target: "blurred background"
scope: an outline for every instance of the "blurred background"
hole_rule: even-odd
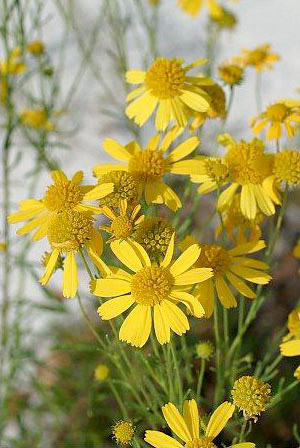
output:
[[[30,60],[31,74],[15,91],[16,110],[48,102],[56,113],[56,130],[44,136],[37,135],[38,131],[21,128],[14,133],[10,158],[10,212],[16,210],[18,201],[28,197],[40,198],[49,182],[49,170],[59,167],[70,177],[77,169],[85,172],[87,182],[94,182],[91,167],[107,160],[100,143],[108,136],[124,144],[136,137],[143,142],[154,132],[151,122],[141,131],[124,117],[127,88],[124,75],[127,69],[145,69],[156,55],[183,58],[189,63],[207,55],[207,40],[208,18],[205,8],[195,19],[184,13],[173,0],[162,0],[158,7],[154,7],[146,0],[29,0],[24,3],[23,18],[28,40],[39,39],[46,46],[43,67]],[[47,246],[44,242],[30,244],[28,239],[17,238],[11,227],[9,261],[10,279],[8,289],[10,304],[7,317],[10,340],[5,352],[7,389],[4,433],[9,447],[105,447],[111,445],[110,426],[117,419],[114,403],[107,392],[105,382],[99,384],[93,380],[94,367],[101,361],[96,345],[81,319],[77,301],[63,299],[60,292],[61,272],[57,273],[46,289],[40,288],[37,281],[43,269],[40,259]],[[220,32],[213,53],[212,77],[218,81],[216,68],[219,63],[237,55],[243,47],[249,49],[269,42],[281,58],[271,71],[262,74],[262,98],[263,108],[281,97],[300,99],[300,43],[299,34],[300,0],[241,0],[238,4],[224,1],[237,18],[235,29]],[[259,359],[265,344],[278,344],[287,316],[299,300],[299,263],[291,254],[299,236],[300,209],[299,193],[295,191],[291,196],[275,253],[277,261],[274,270],[273,293],[249,332],[249,346],[242,347],[250,365],[253,352]],[[296,448],[292,426],[299,421],[299,393],[293,391],[281,406],[261,419],[257,440],[262,447]],[[255,72],[249,70],[242,85],[236,88],[233,105],[225,131],[247,140],[251,138],[250,119],[257,114],[255,98]],[[201,200],[195,223],[195,232],[200,229],[214,206],[214,199],[208,195]],[[202,135],[203,151],[208,155],[221,124],[216,120],[207,125]],[[98,326],[94,300],[88,293],[86,272],[81,272],[82,292],[87,308]],[[281,363],[281,370],[292,375],[297,363],[292,359]],[[211,324],[204,320],[200,329],[201,337],[210,338]],[[212,241],[214,221],[202,234],[202,242]],[[5,250],[0,255],[2,285],[5,280]],[[192,347],[199,337],[199,327],[189,335]],[[299,146],[299,133],[292,142],[284,143],[284,148]],[[0,243],[4,239],[6,214],[3,212],[3,225],[0,236]],[[18,45],[18,35],[12,33],[10,45]],[[6,136],[4,128],[0,128],[0,139],[3,147]],[[2,173],[1,184],[1,204],[5,203]],[[214,384],[208,373],[208,389]],[[188,200],[184,207],[187,214],[191,204]],[[4,123],[4,113],[0,108],[0,121]],[[4,58],[4,46],[0,50],[0,59]]]

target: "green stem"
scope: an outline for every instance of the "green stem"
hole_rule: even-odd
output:
[[[183,400],[183,391],[181,378],[177,356],[176,349],[174,346],[172,339],[171,340],[169,344],[172,356],[175,369],[176,377],[177,388],[178,398],[178,402],[181,404]]]
[[[291,383],[291,384],[274,396],[271,402],[267,407],[267,409],[273,408],[276,405],[281,401],[285,394],[286,394],[292,390],[296,387],[299,386],[299,380],[295,380],[295,381]]]
[[[216,366],[217,380],[214,401],[214,406],[216,407],[219,402],[222,388],[222,378],[221,351],[221,343],[219,327],[219,322],[218,303],[217,298],[215,298],[214,315],[214,330],[215,334],[216,352]]]
[[[201,362],[199,374],[197,383],[196,396],[196,402],[199,403],[200,399],[200,398],[202,387],[204,377],[205,367],[205,359],[201,359]]]

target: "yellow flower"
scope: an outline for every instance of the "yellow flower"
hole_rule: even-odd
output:
[[[244,71],[242,67],[237,63],[233,61],[226,61],[224,62],[218,66],[218,73],[221,80],[226,84],[232,87],[232,86],[239,85],[243,80],[244,75]]]
[[[218,6],[220,7],[216,9],[211,11],[209,15],[210,19],[217,24],[220,28],[227,29],[232,29],[236,26],[237,22],[236,16],[229,10],[228,9],[221,6]]]
[[[17,47],[11,51],[9,56],[7,60],[6,61],[4,60],[0,61],[0,72],[2,76],[11,75],[16,75],[24,72],[27,66],[23,63],[21,49]]]
[[[220,166],[216,165],[215,159],[210,158],[201,160],[202,165],[196,176],[192,174],[191,181],[202,184],[198,191],[201,195],[215,190],[219,187],[229,182],[231,184],[220,194],[217,205],[219,210],[223,211],[230,206],[235,196],[240,188],[240,207],[243,215],[249,219],[255,219],[258,210],[261,210],[265,215],[269,216],[275,213],[275,208],[274,204],[280,204],[280,198],[276,189],[277,185],[273,170],[274,157],[264,153],[264,145],[261,140],[255,139],[250,142],[241,141],[236,143],[233,139],[221,137],[221,143],[227,145],[227,151],[224,157],[218,161]],[[206,166],[210,163],[209,167]]]
[[[153,6],[158,6],[160,4],[161,0],[148,0],[149,4]]]
[[[7,95],[7,81],[5,79],[1,79],[1,72],[0,75],[0,104],[5,104],[6,99]]]
[[[214,309],[215,295],[217,296],[224,307],[227,308],[237,307],[237,302],[235,296],[232,291],[232,287],[240,294],[253,300],[257,296],[252,289],[248,287],[244,280],[257,284],[263,285],[269,283],[271,276],[264,271],[270,267],[265,263],[258,260],[246,257],[245,255],[257,252],[265,247],[264,241],[259,240],[239,245],[229,250],[220,245],[212,244],[200,244],[201,252],[199,257],[193,267],[200,268],[204,267],[213,269],[213,276],[207,280],[198,284],[195,288],[194,293],[195,297],[199,300],[205,311],[205,317],[208,318],[212,315]],[[185,242],[185,248],[191,244],[191,239]]]
[[[205,112],[210,106],[209,95],[200,87],[212,83],[212,81],[202,76],[187,76],[188,71],[205,63],[206,59],[198,60],[191,64],[185,67],[182,66],[184,60],[178,59],[156,58],[147,71],[128,71],[126,74],[126,81],[131,84],[142,84],[142,86],[132,91],[127,97],[127,101],[131,103],[126,108],[126,114],[130,119],[134,119],[135,123],[141,126],[148,120],[158,105],[156,115],[155,126],[158,131],[165,130],[169,123],[173,121],[180,127],[185,127],[189,118],[189,112],[188,108],[198,112]]]
[[[300,366],[298,366],[295,371],[294,373],[294,377],[299,381],[300,381]]]
[[[131,444],[134,435],[135,429],[131,421],[121,420],[120,419],[112,428],[113,438],[115,439],[117,443],[123,446]]]
[[[249,219],[244,216],[241,210],[240,205],[240,194],[237,194],[228,208],[222,213],[223,223],[226,233],[230,241],[235,241],[239,244],[245,243],[248,241],[258,240],[261,236],[261,225],[264,221],[266,217],[259,209],[254,219]],[[221,224],[219,224],[216,229],[216,236],[219,236],[222,228]]]
[[[98,364],[95,369],[94,372],[94,377],[96,381],[101,382],[105,381],[105,380],[108,376],[110,372],[109,368],[105,365],[103,364]]]
[[[192,137],[186,140],[173,149],[167,156],[163,156],[174,140],[184,129],[174,128],[168,132],[160,143],[160,134],[149,139],[146,149],[142,149],[136,141],[131,145],[123,146],[115,141],[110,139],[105,140],[103,146],[106,152],[116,160],[123,162],[123,165],[104,164],[95,166],[93,170],[96,176],[101,179],[102,175],[108,176],[112,170],[122,170],[130,174],[138,186],[140,194],[144,191],[145,199],[148,204],[166,204],[173,212],[182,206],[180,199],[174,191],[167,185],[163,182],[163,178],[167,173],[185,175],[194,174],[198,163],[195,159],[182,160],[197,148],[199,144],[198,138]],[[91,199],[95,199],[92,190],[88,196]]]
[[[178,0],[177,4],[182,10],[188,14],[193,17],[196,17],[201,10],[206,3],[207,5],[208,9],[211,14],[216,13],[220,9],[220,5],[214,0]]]
[[[280,59],[279,55],[271,51],[271,47],[268,43],[257,47],[253,50],[243,49],[239,60],[243,66],[253,66],[257,72],[260,72],[266,68],[271,69],[274,63]]]
[[[138,224],[134,233],[133,239],[145,249],[149,256],[152,261],[160,260],[164,257],[172,237],[174,230],[173,226],[165,219],[160,217],[146,217],[142,222]]]
[[[120,214],[116,215],[113,210],[105,206],[101,209],[103,214],[109,219],[111,220],[110,226],[104,225],[100,226],[100,229],[105,231],[111,234],[110,242],[117,240],[123,240],[131,237],[139,223],[141,223],[144,219],[144,215],[143,215],[136,219],[138,214],[141,209],[141,204],[135,207],[130,215],[128,215],[127,210],[127,200],[120,200]]]
[[[53,274],[60,256],[65,254],[63,280],[63,296],[69,298],[74,297],[77,291],[78,283],[78,274],[76,260],[76,253],[84,247],[93,254],[101,255],[103,248],[103,243],[100,234],[96,232],[93,226],[93,220],[90,213],[74,211],[72,211],[51,214],[47,228],[47,237],[52,249],[44,274],[40,281],[43,286],[47,284]]]
[[[35,40],[28,43],[26,48],[28,52],[35,56],[39,56],[44,52],[45,48],[44,43],[38,40]]]
[[[48,114],[46,110],[40,109],[26,109],[28,110],[23,110],[20,115],[20,118],[21,122],[25,127],[37,129],[42,129],[48,132],[54,131],[55,130],[55,126],[52,122],[48,121]]]
[[[232,416],[235,409],[234,405],[228,402],[222,403],[213,413],[210,418],[204,435],[200,434],[199,426],[199,417],[198,408],[195,400],[186,400],[183,405],[183,413],[181,414],[177,408],[171,403],[166,404],[162,408],[163,415],[168,425],[172,431],[179,439],[183,441],[183,445],[174,438],[159,431],[147,430],[145,434],[145,441],[156,448],[216,448],[214,440],[224,428],[229,420]],[[235,448],[255,448],[255,444],[248,443],[234,445]]]
[[[287,356],[291,357],[296,356],[300,356],[300,307],[298,307],[290,313],[288,319],[288,327],[289,333],[283,338],[283,342],[280,346],[281,353],[283,356]]]
[[[284,150],[274,155],[274,164],[273,171],[275,178],[278,182],[283,182],[290,186],[300,186],[300,153],[296,150]]]
[[[300,259],[300,242],[298,242],[298,244],[294,247],[293,252],[293,256],[298,259]]]
[[[257,135],[269,124],[269,127],[267,133],[267,140],[278,139],[281,137],[282,127],[285,127],[287,133],[290,138],[294,136],[295,130],[291,124],[293,122],[300,123],[300,101],[285,100],[281,100],[268,106],[266,110],[256,117],[254,117],[250,125],[254,134]]]
[[[269,384],[262,381],[252,376],[243,376],[235,381],[232,392],[233,402],[239,409],[243,411],[244,417],[247,420],[252,418],[255,421],[257,421],[257,417],[264,411],[266,410],[266,406],[271,400],[271,388]]]
[[[193,114],[195,118],[191,125],[191,130],[195,130],[204,123],[206,119],[224,118],[226,113],[226,102],[225,93],[221,86],[216,83],[216,84],[209,86],[203,86],[202,89],[206,91],[209,96],[211,101],[209,109],[205,112],[196,112]]]
[[[200,341],[196,346],[196,351],[197,357],[205,360],[209,360],[213,355],[215,350],[214,347],[214,345],[209,341]]]
[[[177,305],[180,302],[187,306],[191,313],[197,317],[203,316],[204,312],[203,308],[193,295],[182,290],[183,285],[191,285],[209,279],[212,273],[210,268],[190,269],[200,255],[199,245],[193,245],[174,262],[172,262],[174,247],[174,234],[165,256],[160,264],[152,263],[147,253],[137,242],[115,241],[111,243],[111,249],[120,261],[134,273],[129,273],[121,269],[117,269],[105,278],[93,281],[91,287],[93,294],[100,297],[115,297],[107,301],[98,308],[98,312],[103,320],[115,318],[135,304],[136,306],[124,320],[119,333],[120,340],[125,341],[136,347],[142,347],[147,341],[151,332],[153,311],[154,328],[157,339],[160,344],[164,344],[170,341],[170,329],[180,336],[190,328],[187,318]]]
[[[20,202],[20,210],[8,216],[8,222],[11,224],[31,220],[17,231],[17,235],[23,235],[36,230],[32,237],[32,241],[37,241],[45,237],[47,233],[48,224],[50,219],[53,214],[75,210],[78,211],[89,211],[93,213],[101,213],[101,209],[91,206],[85,205],[81,202],[87,199],[87,194],[92,187],[79,185],[83,178],[83,171],[77,171],[70,181],[63,171],[58,170],[50,172],[54,184],[49,186],[43,198],[39,200],[33,199],[27,199]],[[109,194],[113,189],[113,183],[108,183],[102,186],[102,192],[103,196]]]

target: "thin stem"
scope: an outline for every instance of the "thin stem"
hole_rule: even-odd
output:
[[[98,333],[94,327],[85,310],[82,303],[79,293],[77,291],[77,296],[78,302],[82,316],[88,326],[98,342],[102,349],[106,350],[107,348],[106,344],[103,342]]]
[[[175,368],[176,378],[177,387],[178,395],[178,399],[179,403],[182,403],[183,399],[183,395],[182,384],[180,373],[178,360],[177,357],[176,348],[174,348],[174,345],[172,339],[171,340],[169,344]]]
[[[216,350],[216,363],[217,381],[214,400],[214,406],[216,407],[220,399],[221,390],[222,386],[222,376],[221,372],[222,368],[221,363],[221,343],[219,327],[219,322],[218,303],[217,298],[215,298],[214,315],[214,330],[215,334]]]
[[[284,389],[274,396],[271,402],[267,407],[269,409],[273,407],[279,403],[281,401],[285,394],[286,394],[292,390],[296,387],[299,386],[299,380],[296,380],[293,382]]]
[[[201,359],[201,362],[199,374],[197,383],[196,396],[196,402],[198,403],[200,400],[200,398],[202,387],[204,377],[205,367],[205,359]]]

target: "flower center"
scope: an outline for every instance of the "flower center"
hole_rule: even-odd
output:
[[[152,95],[161,99],[166,99],[181,95],[185,80],[185,70],[183,69],[179,60],[175,59],[157,58],[149,68],[146,74],[145,83],[146,89],[151,91]]]
[[[74,211],[70,213],[65,212],[53,215],[50,220],[47,231],[47,237],[49,242],[53,248],[57,248],[63,250],[77,250],[90,239],[93,229],[93,220],[89,215]]]
[[[278,103],[279,104],[274,104],[269,106],[266,110],[266,117],[270,119],[272,121],[277,121],[281,122],[287,117],[289,109],[286,105]]]
[[[207,158],[204,163],[205,165],[205,169],[208,176],[216,182],[216,183],[221,185],[229,181],[229,176],[228,167],[220,160],[215,160]]]
[[[227,272],[229,267],[231,263],[231,257],[225,249],[220,246],[216,245],[201,245],[201,252],[199,257],[196,263],[198,267],[205,267],[212,268],[215,276],[222,275]]]
[[[206,436],[195,439],[194,439],[186,444],[185,447],[188,448],[216,448],[216,445],[212,442],[210,438]]]
[[[254,66],[261,63],[266,59],[267,55],[267,51],[263,49],[258,49],[251,51],[248,56],[248,64],[250,65],[254,65]]]
[[[153,218],[147,218],[142,222],[138,226],[135,233],[134,238],[138,243],[142,245],[147,252],[151,258],[156,259],[162,257],[165,253],[170,242],[172,235],[174,232],[174,228],[169,224],[167,220],[162,218],[155,217]]]
[[[44,197],[43,201],[48,210],[53,212],[68,211],[72,210],[83,198],[83,194],[79,186],[71,181],[56,181],[54,184],[49,186]]]
[[[273,158],[264,154],[264,147],[262,142],[256,139],[249,143],[242,141],[229,147],[228,151],[225,157],[231,178],[237,183],[241,185],[250,184],[261,184],[265,178],[272,174],[272,166]]]
[[[274,166],[274,173],[276,177],[279,181],[284,182],[291,185],[300,185],[300,153],[296,150],[285,150],[275,155]]]
[[[147,149],[145,149],[132,156],[129,162],[128,170],[135,180],[139,182],[155,181],[161,179],[167,170],[167,164],[166,160],[162,157],[162,151],[154,151]]]
[[[243,411],[246,418],[254,417],[260,414],[266,408],[266,404],[270,402],[271,398],[271,388],[269,384],[262,381],[254,377],[250,376],[244,376],[235,381],[234,386],[232,392],[233,402]]]
[[[174,279],[170,273],[169,270],[158,266],[150,266],[142,269],[135,274],[132,280],[131,286],[132,296],[138,304],[149,306],[153,306],[168,298],[170,292],[174,283]]]
[[[112,171],[108,173],[103,175],[99,181],[99,185],[106,183],[114,183],[114,191],[107,196],[99,200],[100,207],[105,205],[109,207],[118,207],[121,199],[125,199],[130,206],[134,205],[138,202],[139,196],[137,184],[132,175],[124,171]]]
[[[114,425],[112,429],[113,435],[113,436],[118,443],[122,445],[126,445],[130,444],[134,435],[134,429],[133,424],[129,421],[121,420]]]
[[[122,215],[117,217],[112,221],[111,226],[111,230],[116,238],[126,238],[132,234],[133,230],[133,224],[129,217],[126,215]]]

